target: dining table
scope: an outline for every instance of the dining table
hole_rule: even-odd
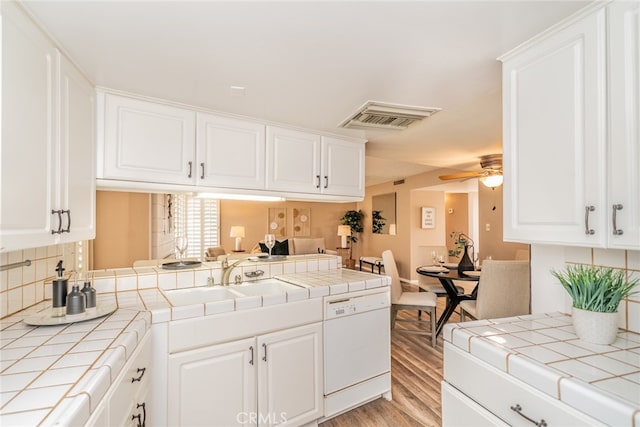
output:
[[[416,269],[417,274],[438,279],[447,293],[448,301],[444,311],[439,318],[436,325],[436,336],[440,333],[444,325],[456,309],[461,301],[468,300],[476,300],[477,292],[478,285],[475,286],[472,292],[468,294],[459,291],[454,282],[455,280],[464,281],[479,281],[479,276],[471,271],[467,274],[458,272],[457,268],[443,268],[439,269],[432,266],[421,266]]]

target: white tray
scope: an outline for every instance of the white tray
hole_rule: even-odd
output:
[[[116,304],[107,304],[96,307],[96,311],[86,311],[81,314],[68,316],[54,317],[51,316],[51,309],[48,309],[35,315],[28,317],[23,320],[26,324],[36,326],[44,326],[68,324],[95,319],[112,313],[118,308]]]

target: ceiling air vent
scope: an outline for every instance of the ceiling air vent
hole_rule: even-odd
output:
[[[369,101],[359,108],[357,112],[342,122],[339,126],[345,128],[379,128],[395,130],[401,130],[405,129],[415,122],[422,120],[440,111],[440,108],[423,107],[394,104],[373,101]]]

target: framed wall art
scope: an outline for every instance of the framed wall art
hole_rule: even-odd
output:
[[[430,229],[435,228],[435,219],[436,209],[432,207],[421,207],[421,227],[424,229]]]
[[[268,232],[275,235],[277,237],[282,237],[286,236],[286,208],[269,208],[268,219]]]
[[[310,236],[310,208],[292,208],[293,228],[293,236],[306,237]]]

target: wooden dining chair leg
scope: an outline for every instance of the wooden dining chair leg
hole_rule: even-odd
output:
[[[431,310],[430,316],[431,334],[431,346],[435,348],[437,344],[436,322],[436,311],[434,306]]]
[[[461,308],[460,309],[460,316],[461,322],[465,322],[465,318],[466,318],[465,314],[465,310]]]

